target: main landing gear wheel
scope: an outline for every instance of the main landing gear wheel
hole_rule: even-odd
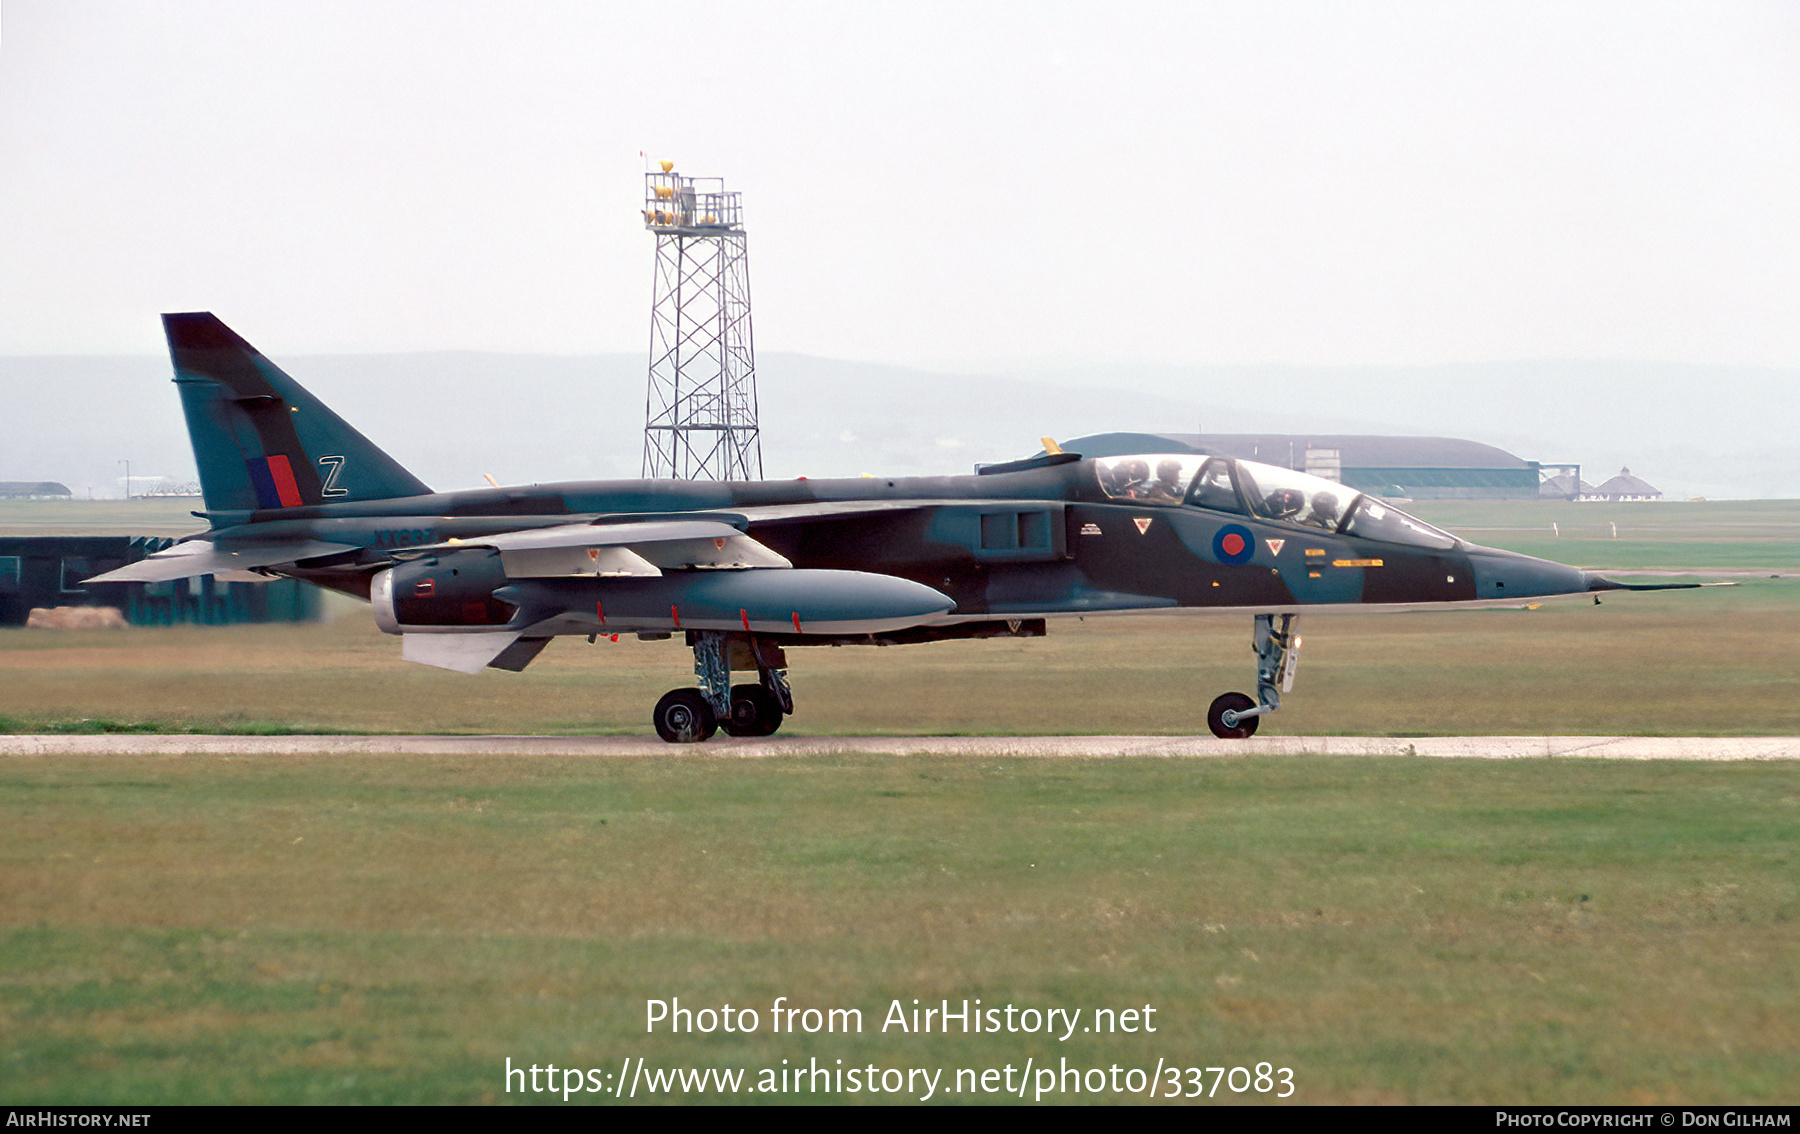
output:
[[[1256,716],[1241,719],[1230,725],[1225,724],[1224,715],[1228,710],[1235,714],[1255,708],[1257,703],[1243,693],[1229,692],[1221,695],[1212,702],[1207,714],[1207,721],[1212,734],[1223,739],[1242,739],[1254,736],[1261,718]]]
[[[703,742],[713,735],[717,727],[715,714],[702,693],[695,687],[671,690],[660,699],[654,711],[653,722],[658,735],[668,743],[690,743]]]
[[[731,688],[731,718],[720,722],[720,727],[729,735],[736,737],[752,737],[772,735],[779,728],[783,718],[783,712],[773,693],[762,684],[738,684]]]

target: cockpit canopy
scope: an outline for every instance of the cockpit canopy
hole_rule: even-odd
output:
[[[1185,505],[1393,543],[1444,550],[1458,546],[1457,538],[1343,484],[1302,472],[1234,458],[1193,454],[1149,454],[1102,458],[1094,462],[1102,492],[1111,500],[1163,505]]]

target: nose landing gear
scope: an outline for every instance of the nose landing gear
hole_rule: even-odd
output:
[[[1297,632],[1298,615],[1282,613],[1279,631],[1274,626],[1274,614],[1259,614],[1255,616],[1253,647],[1258,657],[1257,680],[1258,700],[1254,702],[1245,694],[1234,692],[1222,694],[1212,702],[1207,715],[1209,729],[1217,738],[1242,740],[1255,734],[1261,717],[1280,709],[1280,693],[1291,691],[1301,642]]]

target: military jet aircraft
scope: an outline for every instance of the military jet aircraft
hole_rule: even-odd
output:
[[[1519,603],[1540,597],[1646,587],[1615,583],[1573,567],[1470,544],[1340,483],[1253,461],[1189,453],[1086,457],[1057,449],[965,476],[739,482],[603,481],[434,493],[209,312],[162,316],[202,485],[209,530],[91,582],[160,581],[211,573],[243,578],[293,577],[369,600],[381,629],[401,637],[404,659],[458,671],[523,670],[555,635],[684,637],[694,653],[697,686],[669,691],[653,709],[654,729],[668,742],[773,734],[793,708],[785,651],[803,645],[886,644],[1044,634],[1049,617],[1215,607],[1252,617],[1257,697],[1228,691],[1210,704],[1207,726],[1218,737],[1249,737],[1291,688],[1299,649],[1298,614],[1311,610]]]

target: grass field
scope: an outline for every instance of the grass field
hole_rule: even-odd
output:
[[[1780,579],[1715,590],[1611,596],[1598,608],[1584,602],[1550,603],[1536,610],[1303,617],[1304,645],[1296,687],[1263,730],[1288,735],[1786,735],[1800,733],[1800,580]],[[558,640],[524,673],[457,674],[401,662],[398,639],[380,634],[360,609],[327,624],[86,632],[0,631],[0,728],[18,731],[135,727],[192,731],[263,731],[647,734],[650,707],[666,689],[691,683],[691,655],[680,642]],[[1049,637],[890,648],[803,649],[789,653],[798,709],[783,730],[793,735],[1085,734],[1192,734],[1204,731],[1205,706],[1217,693],[1254,685],[1248,617],[1132,617],[1054,624]]]
[[[504,1061],[616,1072],[628,1056],[666,1067],[777,1069],[809,1061],[884,1069],[1044,1067],[1289,1067],[1296,1102],[1793,1102],[1800,1077],[1800,784],[1791,765],[1318,759],[1021,761],[864,758],[747,761],[686,754],[669,760],[80,758],[7,759],[0,974],[0,1093],[8,1103],[561,1101],[505,1091]],[[880,1030],[890,1004],[913,999],[1069,1009],[1154,1007],[1155,1034],[907,1034]],[[753,1034],[646,1034],[647,1000],[759,1009]],[[771,1034],[768,1009],[782,995],[792,1006],[862,1010],[857,1034]],[[716,1091],[639,1092],[638,1101],[720,1098]],[[897,1101],[918,1093],[826,1095],[830,1101]],[[1054,1101],[1132,1101],[1132,1096],[1082,1093]],[[1219,1086],[1217,1102],[1264,1100]],[[939,1092],[936,1102],[993,1098]]]
[[[11,500],[0,501],[0,535],[132,535],[176,537],[206,530],[206,523],[191,513],[204,507],[198,498],[136,498],[128,500],[29,501]]]
[[[1800,500],[1682,502],[1572,503],[1557,501],[1417,501],[1403,507],[1474,542],[1588,568],[1698,570],[1761,573],[1800,573]]]
[[[1002,1101],[1013,1096],[951,1091],[957,1070],[1234,1067],[1291,1068],[1295,1102],[1795,1102],[1800,1075],[1800,771],[1790,762],[1724,764],[1309,758],[1046,760],[857,757],[734,760],[683,747],[664,759],[76,757],[0,758],[0,1102],[558,1102],[506,1086],[505,1061],[618,1073],[628,1056],[656,1069],[841,1067],[944,1071],[932,1102]],[[1309,618],[1296,690],[1264,729],[1292,734],[1800,734],[1800,504],[1777,502],[1571,512],[1608,532],[1549,536],[1531,523],[1564,505],[1442,504],[1416,510],[1475,539],[1595,566],[1734,573],[1743,586],[1544,604],[1542,609]],[[0,633],[0,717],[13,731],[131,729],[644,734],[654,697],[690,679],[690,654],[677,643],[556,643],[524,674],[459,675],[408,665],[358,608],[325,625]],[[1249,618],[1101,618],[1054,625],[1048,639],[793,652],[797,734],[1197,733],[1212,695],[1250,684]],[[912,1035],[879,1030],[890,1003],[1155,1010],[1156,1033]],[[646,1034],[646,1001],[679,997],[684,1008],[758,1008],[753,1033]],[[861,1010],[860,1033],[772,1035],[768,1006],[784,995],[791,1006]],[[635,1101],[720,1101],[718,1090],[641,1091]],[[917,1081],[900,1094],[824,1094],[825,1101],[899,1101],[925,1093]],[[1121,1102],[1144,1096],[1085,1092],[1044,1101]],[[1269,1099],[1220,1084],[1208,1104]]]

